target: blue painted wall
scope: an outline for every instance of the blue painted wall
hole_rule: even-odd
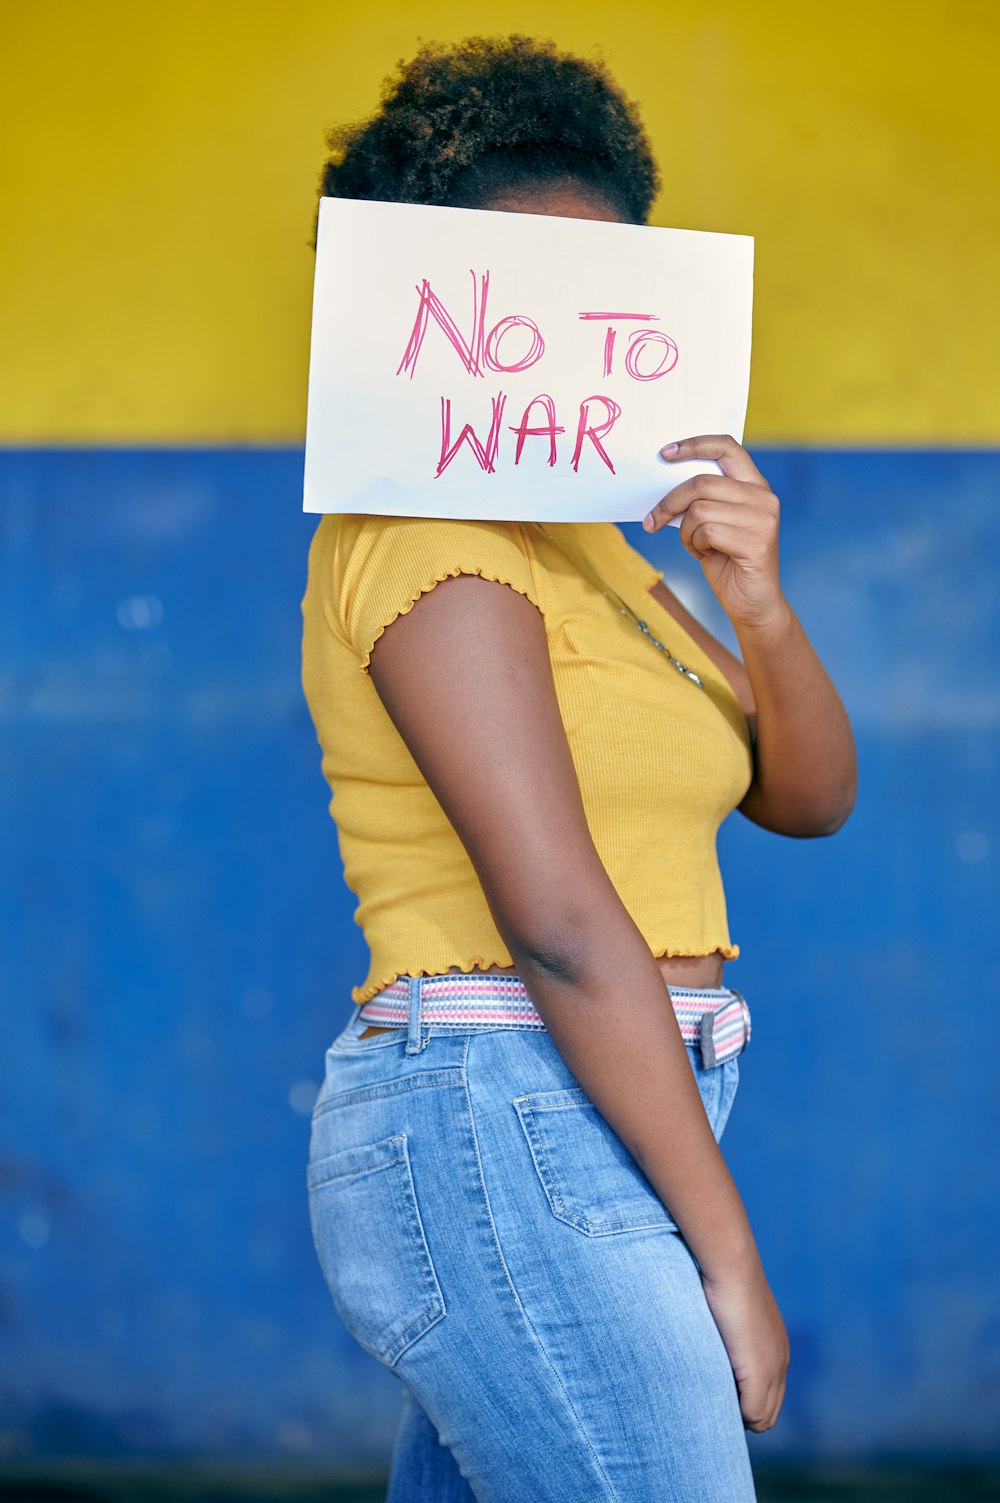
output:
[[[3,1057],[0,1259],[3,1360],[0,1446],[7,1455],[171,1451],[385,1460],[398,1406],[398,1383],[347,1338],[331,1305],[311,1243],[304,1183],[309,1120],[327,1045],[342,1025],[364,963],[298,675],[299,612],[312,519],[300,515],[300,451],[97,451],[0,454],[0,774]],[[755,1456],[987,1455],[1000,1437],[996,1047],[1000,976],[996,947],[1000,685],[997,672],[1000,455],[993,453],[756,452],[784,505],[783,558],[787,591],[853,715],[862,769],[857,811],[834,839],[797,843],[730,819],[720,837],[733,933],[744,954],[726,973],[752,1005],[755,1032],[725,1143],[793,1338],[791,1385],[778,1429],[751,1441]],[[626,528],[716,629],[726,630],[694,564],[671,533],[652,539]]]

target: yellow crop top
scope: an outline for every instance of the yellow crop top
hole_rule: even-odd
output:
[[[611,523],[545,523],[554,540],[567,528],[603,578],[703,680],[705,691],[691,682],[531,523],[404,518],[331,514],[323,516],[312,539],[304,599],[302,683],[319,740],[347,884],[359,900],[355,916],[370,949],[369,975],[350,995],[361,1003],[399,976],[514,963],[493,921],[472,863],[380,700],[367,670],[373,644],[388,624],[443,578],[468,573],[506,583],[532,600],[544,617],[555,687],[595,847],[627,910],[655,955],[739,954],[729,939],[724,893],[716,853],[717,827],[746,794],[753,774],[747,721],[729,684],[710,658],[647,591],[661,576]]]

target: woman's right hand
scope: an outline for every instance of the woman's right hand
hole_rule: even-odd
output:
[[[702,1272],[702,1281],[707,1301],[724,1341],[736,1381],[741,1411],[746,1429],[757,1432],[766,1431],[775,1425],[783,1401],[790,1354],[789,1342],[784,1322],[759,1260],[755,1259],[749,1267],[733,1276],[711,1279]]]

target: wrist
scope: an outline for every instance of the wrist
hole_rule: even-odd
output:
[[[762,1273],[762,1261],[750,1222],[740,1201],[736,1214],[730,1217],[724,1230],[718,1226],[714,1229],[708,1248],[703,1245],[697,1250],[693,1249],[703,1281],[707,1284],[730,1287],[752,1281]]]
[[[780,592],[772,607],[751,620],[732,622],[734,630],[741,645],[748,642],[759,648],[779,643],[788,637],[794,627],[796,618],[784,593]]]
[[[728,1249],[724,1254],[698,1263],[703,1283],[716,1288],[731,1288],[753,1284],[763,1277],[763,1266],[759,1251],[752,1235],[741,1246]]]

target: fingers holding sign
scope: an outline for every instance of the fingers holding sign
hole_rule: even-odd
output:
[[[713,460],[722,473],[696,475],[682,482],[656,504],[643,521],[643,528],[652,533],[667,525],[679,525],[679,536],[687,551],[700,562],[708,582],[735,625],[758,626],[782,603],[778,574],[779,501],[745,449],[730,435],[704,435],[669,444],[660,453],[667,462]]]

